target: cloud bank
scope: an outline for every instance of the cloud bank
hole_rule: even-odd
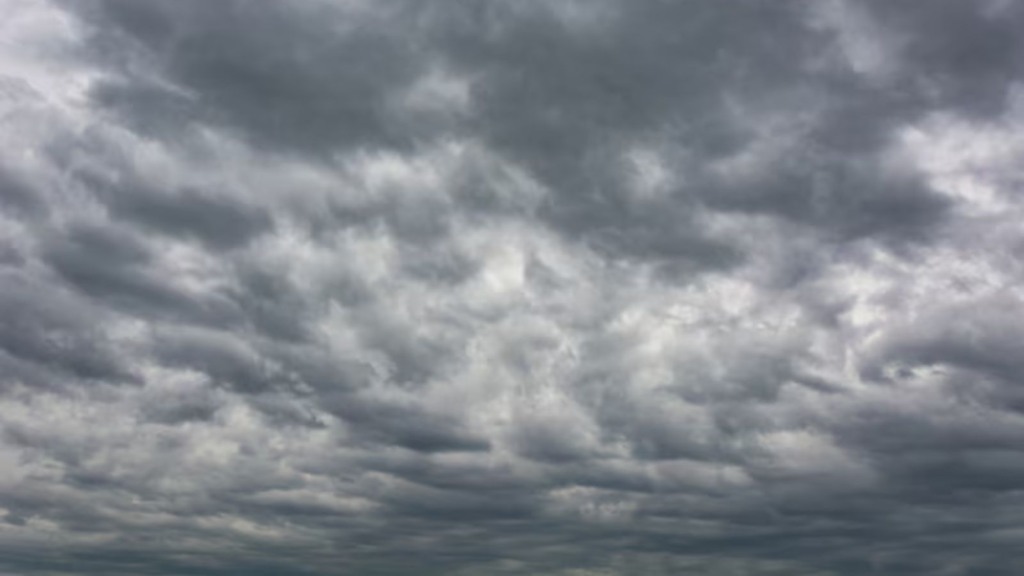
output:
[[[491,1],[0,0],[0,56],[0,574],[608,576],[643,574],[848,576],[866,574],[1010,575],[1024,558],[1024,229],[1024,136],[1024,6],[1011,2],[828,0],[814,3],[609,0]]]

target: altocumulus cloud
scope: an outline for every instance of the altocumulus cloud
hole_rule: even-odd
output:
[[[865,574],[1011,575],[1024,563],[1024,217],[1024,4],[1004,1],[510,1],[0,0],[0,493],[0,574],[608,576],[642,574],[849,576]]]

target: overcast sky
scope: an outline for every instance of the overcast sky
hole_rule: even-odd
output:
[[[399,576],[694,576],[1017,575],[1024,555],[1024,2],[984,0],[293,0],[0,0],[0,575]]]

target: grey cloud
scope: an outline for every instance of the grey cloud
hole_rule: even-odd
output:
[[[49,369],[58,369],[84,379],[121,380],[133,380],[130,367],[119,358],[114,346],[101,331],[102,314],[79,301],[73,296],[51,286],[42,285],[14,271],[5,271],[2,276],[5,289],[0,296],[0,304],[5,320],[0,331],[0,346],[7,357],[4,362],[14,375],[19,369],[7,362],[15,361]],[[60,379],[51,377],[35,383],[51,382],[56,385]]]
[[[987,115],[1000,112],[1007,104],[1008,91],[1021,72],[1020,39],[1016,32],[1024,16],[1019,6],[1010,3],[990,2],[973,8],[951,0],[940,2],[927,11],[917,11],[908,6],[882,2],[871,1],[864,3],[883,26],[892,29],[901,36],[902,44],[899,57],[906,60],[906,81],[942,106],[950,106],[967,113]]]
[[[724,239],[707,238],[698,221],[688,221],[698,205],[781,214],[819,227],[826,236],[842,240],[932,225],[942,211],[943,202],[908,174],[904,182],[886,177],[889,170],[828,134],[873,131],[872,141],[882,140],[894,123],[909,116],[906,105],[858,85],[856,78],[839,78],[848,88],[837,94],[831,77],[809,73],[810,61],[827,41],[808,30],[793,9],[744,4],[724,13],[698,3],[646,4],[621,8],[622,18],[588,35],[576,35],[552,22],[509,14],[489,14],[497,30],[492,36],[463,33],[449,36],[462,41],[450,50],[455,61],[483,79],[474,84],[474,101],[488,120],[481,124],[493,143],[528,165],[556,192],[543,214],[558,228],[628,251],[633,257],[667,257],[715,267],[736,262],[735,252]],[[615,152],[624,144],[665,134],[692,159],[683,168],[700,175],[702,165],[743,153],[758,127],[738,124],[728,105],[737,106],[754,122],[772,122],[774,114],[813,114],[820,97],[829,108],[794,145],[768,160],[767,172],[735,186],[702,177],[681,185],[672,202],[639,211],[629,206]],[[808,111],[789,109],[809,99]],[[907,193],[892,195],[894,187]]]
[[[811,5],[750,2],[353,2],[1,1],[12,40],[0,48],[0,380],[0,571],[22,574],[537,574],[571,576],[634,574],[1011,574],[1020,554],[1021,329],[1018,169],[1021,11],[1012,3],[832,1]]]
[[[168,75],[198,98],[199,107],[264,141],[320,150],[377,145],[404,146],[389,138],[386,105],[389,95],[426,73],[437,59],[471,80],[471,118],[443,130],[453,136],[469,128],[526,165],[555,192],[540,214],[564,232],[629,256],[684,262],[683,269],[728,266],[738,259],[728,240],[709,237],[697,220],[685,225],[694,209],[681,202],[638,210],[627,205],[616,153],[633,140],[666,134],[704,164],[742,151],[751,134],[750,127],[737,125],[727,99],[757,115],[779,106],[785,115],[792,99],[829,98],[827,115],[814,121],[823,125],[802,138],[789,170],[779,168],[736,191],[713,180],[698,181],[679,193],[700,203],[787,215],[816,226],[839,239],[928,227],[941,215],[943,201],[915,182],[899,183],[873,175],[888,170],[866,158],[862,170],[849,158],[852,149],[835,138],[872,130],[871,142],[882,140],[894,124],[937,104],[923,101],[918,89],[907,92],[916,106],[858,84],[857,77],[840,77],[847,90],[836,92],[831,76],[808,73],[810,61],[827,41],[790,8],[738,7],[735,13],[723,14],[702,4],[646,5],[618,9],[618,17],[596,31],[578,32],[534,9],[517,10],[466,3],[431,9],[394,4],[380,11],[394,16],[389,32],[323,35],[316,26],[317,18],[347,27],[365,18],[373,23],[384,16],[366,8],[349,15],[312,10],[296,12],[184,6],[174,9],[178,31],[147,35],[162,10],[112,2],[94,13],[139,40],[169,66]],[[397,41],[389,35],[424,36],[417,58],[410,51],[414,41]],[[130,114],[135,107],[103,94],[99,101]],[[908,193],[869,195],[862,190],[895,186]],[[296,30],[296,34],[257,34],[270,25]],[[670,22],[687,22],[692,32],[683,33]],[[414,137],[409,126],[398,126],[404,137]],[[748,100],[748,95],[764,93],[762,102]],[[731,38],[729,43],[716,43],[711,36]]]
[[[398,446],[421,452],[472,451],[488,450],[489,444],[485,439],[475,438],[470,432],[463,430],[459,423],[442,414],[433,414],[409,403],[372,399],[353,394],[337,397],[328,397],[323,405],[326,409],[351,424],[356,435],[370,442]]]
[[[231,303],[221,296],[216,294],[196,299],[172,286],[168,271],[149,266],[153,263],[153,250],[135,234],[119,228],[116,223],[103,224],[75,223],[64,233],[57,233],[47,240],[44,250],[44,258],[65,281],[91,297],[108,302],[114,307],[124,309],[140,315],[166,316],[181,314],[203,322],[230,323],[237,316]]]
[[[895,367],[911,370],[918,367],[945,366],[977,371],[1011,384],[1015,383],[1022,367],[1016,344],[1019,340],[1020,325],[1015,321],[1023,313],[1021,300],[1008,292],[966,302],[936,311],[907,325],[894,327],[877,346],[872,362],[864,367],[865,371],[877,377],[883,377],[882,369]]]
[[[151,124],[162,119],[157,128],[178,121],[220,124],[240,131],[258,145],[276,148],[284,145],[315,153],[325,148],[408,145],[416,135],[408,132],[408,126],[394,125],[384,97],[412,82],[419,64],[412,38],[382,26],[391,10],[383,9],[384,14],[347,13],[320,4],[297,10],[290,6],[256,8],[245,2],[213,5],[197,2],[174,5],[143,5],[117,1],[92,3],[81,9],[97,26],[101,46],[108,51],[135,45],[149,51],[167,75],[197,97],[183,97],[146,84],[112,83],[101,86],[96,95],[100,101],[128,114],[131,123]],[[334,22],[326,28],[318,23]]]
[[[180,366],[201,371],[219,385],[231,388],[254,392],[264,391],[274,388],[276,379],[273,366],[248,344],[227,334],[205,331],[192,331],[158,335],[153,344],[156,357],[163,363],[173,366]]]
[[[877,160],[840,157],[836,153],[796,150],[769,169],[770,174],[757,174],[755,186],[746,181],[738,186],[727,182],[709,202],[724,209],[776,214],[820,229],[826,240],[847,241],[868,237],[890,242],[912,240],[940,225],[948,211],[951,202],[931,191],[912,173],[901,174]]]
[[[161,193],[149,194],[139,191],[119,195],[111,205],[117,217],[128,219],[162,232],[191,234],[218,247],[230,247],[244,242],[253,236],[265,231],[271,226],[269,217],[248,207],[239,207],[194,190],[185,190],[171,198]]]
[[[33,190],[32,186],[0,167],[0,199],[4,202],[5,206],[9,206],[30,216],[34,216],[45,212],[45,205]]]

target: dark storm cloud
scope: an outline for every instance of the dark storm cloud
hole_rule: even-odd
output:
[[[570,576],[633,574],[1011,574],[1021,547],[1021,333],[1019,160],[1023,152],[1022,11],[1014,2],[623,2],[320,2],[296,3],[94,0],[83,2],[0,0],[7,18],[0,31],[0,242],[0,571],[22,574],[544,574]]]

